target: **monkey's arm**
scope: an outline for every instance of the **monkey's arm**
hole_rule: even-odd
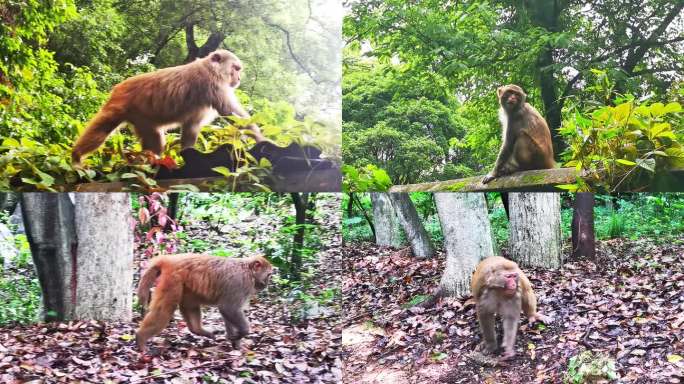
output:
[[[528,324],[532,325],[536,321],[541,321],[547,324],[551,324],[554,320],[552,317],[544,315],[538,312],[537,311],[537,299],[530,282],[523,273],[520,280],[522,291],[522,310],[528,319]]]
[[[515,139],[511,131],[509,124],[504,133],[503,138],[503,142],[494,167],[492,171],[487,175],[483,178],[482,183],[485,184],[489,182],[503,173],[504,165],[507,165],[513,152],[513,148]]]
[[[214,106],[221,116],[229,116],[234,115],[241,118],[251,118],[249,114],[242,106],[232,89],[228,92],[226,92],[226,97],[218,105]],[[249,124],[246,128],[250,130],[257,143],[267,140],[266,139],[261,132],[259,127],[255,124]]]

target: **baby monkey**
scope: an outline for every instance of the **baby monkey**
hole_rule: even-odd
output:
[[[526,102],[526,94],[518,85],[507,85],[496,89],[500,106],[499,115],[503,133],[502,145],[493,170],[481,180],[485,184],[498,177],[525,170],[544,169],[550,169],[555,167],[554,157],[550,131],[546,121],[535,108]]]
[[[553,322],[552,318],[537,312],[537,300],[530,282],[515,262],[499,256],[492,256],[481,261],[476,268],[471,283],[471,291],[476,304],[477,315],[483,338],[480,349],[490,353],[495,353],[498,348],[495,329],[495,315],[499,315],[503,321],[503,341],[504,353],[499,360],[506,360],[512,358],[515,354],[514,346],[521,311],[525,313],[530,324],[540,320],[546,323]]]

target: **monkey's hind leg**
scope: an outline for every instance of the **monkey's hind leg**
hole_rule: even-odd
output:
[[[75,164],[80,164],[81,158],[86,154],[94,151],[103,144],[111,132],[115,130],[119,124],[123,123],[123,117],[118,111],[110,110],[105,106],[91,121],[86,129],[76,142],[72,150],[72,162]]]
[[[149,123],[137,121],[133,123],[136,134],[140,137],[142,144],[142,149],[150,151],[159,156],[163,152],[165,144],[164,131]]]
[[[478,349],[486,353],[492,354],[495,353],[498,347],[497,344],[495,328],[495,315],[496,314],[478,310],[478,316],[480,327],[482,334],[483,340],[478,347]]]
[[[186,300],[180,303],[180,310],[188,326],[189,330],[193,333],[197,335],[214,338],[213,332],[210,332],[203,328],[201,320],[201,307],[197,304],[191,303]]]
[[[249,334],[250,330],[249,324],[241,308],[231,308],[228,306],[224,307],[220,307],[219,310],[224,320],[227,335],[227,339],[231,340],[232,347],[239,350],[240,348],[242,338]]]
[[[154,292],[148,312],[144,318],[136,334],[136,342],[139,349],[143,354],[146,350],[145,343],[150,338],[158,334],[168,325],[179,302],[182,295],[182,284],[180,280],[173,277],[164,276],[167,278],[162,277],[160,282]]]

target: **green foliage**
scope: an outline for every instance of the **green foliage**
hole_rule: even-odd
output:
[[[576,110],[573,117],[565,121],[561,132],[567,139],[569,144],[566,166],[571,166],[596,176],[587,183],[580,181],[564,188],[574,191],[599,191],[638,190],[651,184],[656,176],[674,168],[684,167],[684,126],[676,123],[681,121],[681,105],[675,101],[665,104],[658,102],[650,104],[646,102],[640,104],[632,95],[617,100],[617,105],[599,106],[586,114]]]
[[[429,296],[431,295],[417,295],[413,297],[407,302],[402,305],[403,308],[410,308],[417,305],[422,303],[431,297]]]
[[[462,136],[464,124],[453,111],[457,105],[454,97],[436,88],[431,80],[439,79],[411,79],[403,74],[400,66],[391,66],[359,64],[347,67],[343,81],[343,154],[346,164],[359,168],[368,165],[373,165],[386,170],[392,179],[404,183],[439,177],[440,173],[434,170],[434,164],[445,162],[449,165],[456,165],[450,162],[455,159],[450,153],[450,143],[453,138]],[[456,168],[450,167],[448,172],[452,173]]]
[[[40,286],[37,279],[33,277],[26,277],[19,273],[5,274],[5,276],[0,276],[0,326],[6,326],[15,323],[27,323],[35,321],[40,306],[41,296]]]
[[[656,194],[630,194],[614,203],[597,204],[595,208],[595,230],[597,239],[603,239],[620,237],[633,239],[642,238],[650,238],[658,242],[665,242],[680,241],[684,228],[684,198],[681,194],[663,193]],[[599,196],[597,200],[604,199]]]
[[[619,378],[617,372],[615,361],[605,356],[599,354],[595,354],[590,351],[584,351],[578,355],[571,357],[568,364],[568,369],[564,377],[564,383],[573,384],[577,384],[599,382],[605,380],[616,380]]]
[[[342,237],[345,242],[356,243],[368,241],[369,242],[374,240],[373,234],[369,225],[362,211],[363,209],[367,215],[372,216],[372,205],[369,194],[365,193],[356,193],[352,194],[344,193],[341,207],[344,207],[342,218]],[[352,211],[350,215],[347,209],[350,199],[353,199]]]
[[[370,163],[363,168],[359,169],[349,165],[343,165],[341,169],[343,176],[342,190],[345,192],[387,191],[392,184],[391,179],[383,169],[380,169]]]
[[[682,115],[673,113],[660,120],[649,111],[637,116],[642,139],[632,141],[638,146],[632,159],[614,136],[618,132],[620,105],[602,110],[611,116],[592,115],[599,105],[622,104],[615,94],[633,94],[637,100],[651,99],[649,104],[642,103],[645,110],[658,103],[681,102],[682,74],[667,70],[684,61],[677,18],[670,18],[679,10],[677,2],[656,0],[633,2],[606,0],[595,3],[589,11],[581,2],[564,1],[540,10],[524,1],[470,1],[454,2],[445,7],[443,1],[432,0],[424,1],[389,0],[353,2],[343,24],[343,34],[349,43],[345,49],[343,91],[344,162],[357,168],[372,164],[386,170],[396,184],[461,178],[483,173],[493,165],[501,142],[500,126],[496,116],[498,107],[494,92],[499,85],[514,83],[523,86],[528,94],[527,101],[541,111],[556,134],[561,120],[570,121],[577,115],[596,120],[595,128],[611,130],[595,136],[610,136],[608,141],[580,143],[588,153],[581,159],[589,162],[607,162],[614,179],[605,190],[621,182],[639,186],[649,181],[652,167],[656,172],[679,161],[681,137],[668,143],[656,136],[664,134],[662,123],[671,124],[674,135],[681,136]],[[657,42],[629,52],[612,48],[633,45],[631,25],[660,25]],[[606,86],[608,77],[614,80],[610,91],[597,94],[593,79],[596,75]],[[631,161],[635,170],[617,161]],[[597,76],[596,67],[609,77]],[[596,60],[596,52],[602,52],[601,60]],[[620,181],[628,173],[631,180]],[[569,108],[566,100],[575,100]]]
[[[133,190],[158,190],[158,185],[151,177],[157,170],[140,152],[140,145],[128,127],[113,135],[101,149],[87,158],[82,169],[72,168],[68,151],[78,134],[106,99],[113,85],[132,75],[182,63],[188,53],[183,28],[188,22],[193,22],[196,41],[206,40],[212,32],[228,36],[222,41],[240,56],[246,68],[239,97],[247,109],[255,111],[250,119],[234,119],[221,125],[204,128],[198,148],[209,152],[222,144],[232,144],[244,160],[234,173],[220,167],[216,172],[226,178],[209,187],[223,190],[248,189],[263,190],[271,168],[267,161],[256,163],[241,151],[254,143],[249,139],[242,139],[237,127],[253,122],[260,125],[265,135],[280,145],[293,143],[318,147],[331,159],[339,160],[340,141],[337,123],[331,120],[324,122],[317,116],[321,100],[328,98],[309,77],[301,78],[286,59],[293,54],[300,54],[298,43],[312,48],[328,41],[328,34],[301,34],[309,25],[309,18],[301,16],[294,6],[270,1],[257,2],[246,8],[206,1],[192,2],[159,1],[125,4],[111,0],[78,1],[78,11],[73,0],[41,1],[16,0],[0,5],[0,14],[3,20],[0,31],[0,144],[0,183],[0,189],[59,191],[74,189],[76,183],[123,181]],[[324,68],[330,60],[328,50],[320,49],[300,60],[310,68]],[[166,154],[178,164],[179,140],[177,133],[168,136]],[[289,29],[288,47],[284,47],[282,31],[265,23],[266,14],[271,17],[270,22]],[[309,100],[304,103],[298,86],[310,84]],[[327,75],[336,71],[327,71],[317,79],[326,85]],[[175,188],[192,190],[191,185]],[[190,15],[185,10],[190,8],[195,9]],[[321,12],[313,7],[310,12]]]
[[[18,251],[18,255],[8,261],[0,259],[3,265],[6,263],[10,266],[8,270],[3,270],[0,265],[0,326],[5,326],[17,323],[27,323],[35,321],[40,307],[41,297],[41,291],[39,283],[33,273],[32,259],[29,244],[25,235],[13,235],[14,245]],[[8,217],[6,213],[0,211],[0,223],[8,224]]]

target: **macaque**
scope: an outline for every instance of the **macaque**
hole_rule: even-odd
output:
[[[113,88],[110,98],[90,122],[85,130],[75,144],[72,151],[72,160],[74,164],[80,164],[81,158],[86,154],[96,150],[121,123],[128,122],[133,125],[135,133],[140,139],[144,150],[160,155],[164,148],[164,137],[166,129],[181,125],[181,149],[193,148],[201,128],[212,121],[219,115],[224,116],[234,115],[243,118],[251,117],[244,109],[235,95],[235,89],[239,87],[242,64],[236,55],[226,50],[216,50],[206,57],[187,64],[163,69],[129,78],[120,83]],[[257,142],[265,140],[257,126],[253,123],[248,127]]]
[[[266,287],[273,272],[273,267],[264,257],[260,256],[239,259],[197,254],[162,255],[155,258],[148,269],[142,274],[138,288],[139,301],[144,309],[149,308],[136,334],[137,346],[142,353],[146,352],[145,341],[162,331],[172,318],[176,308],[179,307],[182,315],[192,333],[213,338],[213,334],[203,328],[201,321],[201,305],[217,306],[224,320],[227,338],[235,349],[240,349],[240,340],[250,332],[249,324],[242,310],[248,304],[249,298]],[[150,303],[150,289],[158,278],[158,281]]]
[[[518,85],[508,85],[496,89],[500,105],[499,116],[503,133],[502,145],[493,170],[481,180],[485,184],[498,177],[525,170],[544,169],[550,169],[555,167],[554,157],[550,131],[546,121],[535,108],[526,102],[526,94]]]
[[[529,281],[516,263],[499,256],[493,256],[482,260],[478,265],[471,280],[471,291],[476,304],[477,316],[483,337],[480,348],[489,353],[495,353],[498,348],[495,330],[495,315],[498,314],[502,318],[503,326],[503,342],[504,352],[500,360],[506,360],[512,358],[515,354],[514,347],[521,309],[527,317],[530,325],[537,321],[550,323],[553,319],[538,312],[536,307],[537,303],[535,294]]]

